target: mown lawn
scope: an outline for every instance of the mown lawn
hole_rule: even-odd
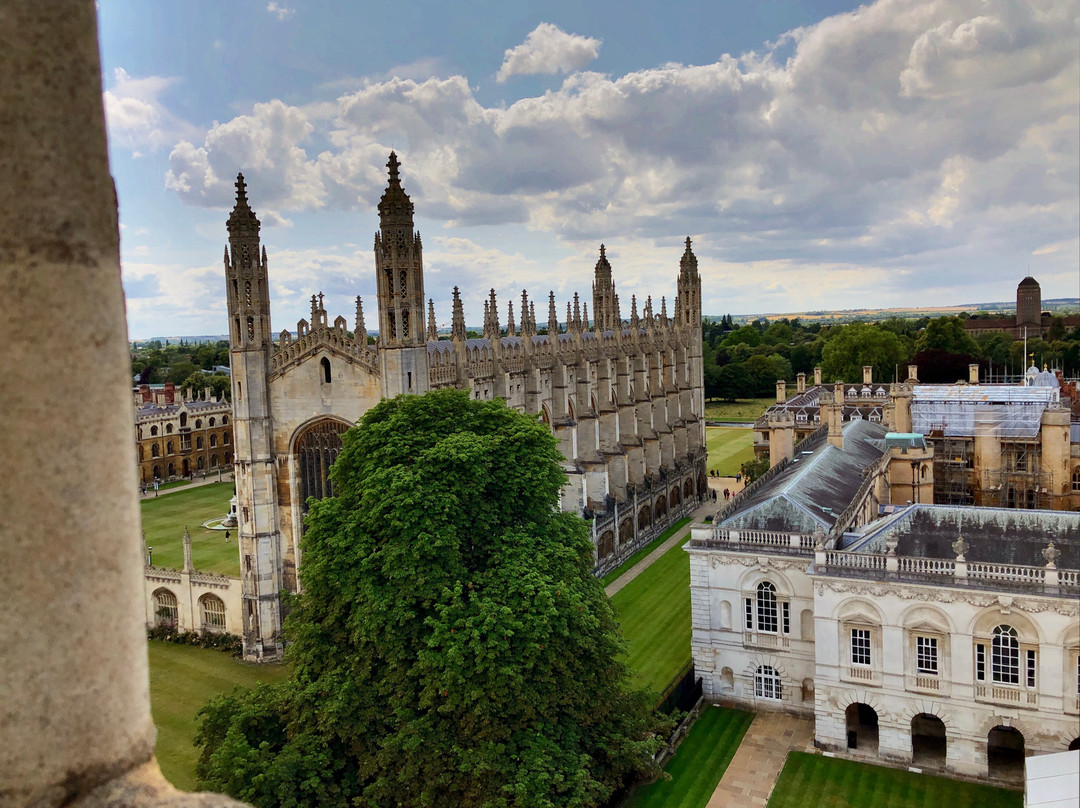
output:
[[[775,397],[738,400],[734,402],[709,401],[705,402],[705,419],[711,421],[716,420],[721,421],[752,422],[762,415],[768,407],[776,403]]]
[[[611,598],[629,645],[628,664],[633,670],[638,684],[653,689],[659,697],[663,688],[691,661],[691,612],[689,582],[689,558],[679,542]]]
[[[778,779],[767,808],[805,808],[810,805],[825,808],[966,808],[1022,808],[1023,793],[980,784],[894,769],[809,753],[791,752]]]
[[[748,428],[706,427],[706,444],[708,456],[708,468],[710,472],[715,470],[719,476],[732,477],[740,470],[741,464],[754,459],[753,442],[753,430]]]
[[[142,522],[147,544],[153,547],[153,564],[159,567],[179,569],[183,566],[182,540],[185,523],[188,527],[192,540],[193,565],[200,570],[234,576],[240,575],[239,553],[236,545],[237,534],[235,529],[230,531],[230,542],[225,542],[225,532],[207,530],[201,527],[203,522],[215,518],[223,518],[228,512],[230,499],[233,495],[233,483],[214,483],[143,500],[141,504]]]
[[[709,800],[753,719],[753,713],[713,706],[705,707],[686,738],[664,769],[672,778],[668,781],[661,780],[638,789],[625,804],[625,808],[703,808]]]
[[[691,521],[690,518],[684,518],[679,520],[649,543],[637,551],[615,569],[610,571],[601,578],[602,585],[606,586],[621,576],[684,526]]]
[[[228,653],[152,640],[149,644],[149,661],[152,716],[158,733],[156,755],[164,776],[177,787],[186,790],[195,789],[195,766],[199,752],[192,744],[196,730],[195,714],[210,698],[230,691],[237,685],[250,688],[260,681],[279,681],[288,674],[285,665],[254,665],[233,660]]]

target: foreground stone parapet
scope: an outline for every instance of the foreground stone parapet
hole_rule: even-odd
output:
[[[142,565],[124,305],[119,269],[117,206],[108,162],[93,0],[5,0],[0,6],[0,220],[0,332],[5,348],[0,400],[5,425],[0,430],[0,568],[6,573],[0,622],[0,806],[63,806],[238,805],[215,795],[184,795],[165,783],[154,761],[142,595]],[[75,392],[81,404],[74,430],[71,410],[53,404]]]

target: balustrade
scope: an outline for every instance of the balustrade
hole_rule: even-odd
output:
[[[1038,692],[1034,690],[1027,690],[1016,687],[995,685],[975,684],[975,699],[978,701],[1001,704],[1033,709],[1038,707]]]

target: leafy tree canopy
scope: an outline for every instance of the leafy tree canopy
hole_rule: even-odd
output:
[[[895,367],[903,357],[903,346],[897,335],[876,325],[856,322],[831,332],[822,350],[822,364],[825,381],[857,381],[862,379],[862,366],[873,365],[874,380],[892,379]]]
[[[946,316],[930,320],[915,342],[915,351],[920,352],[932,350],[971,355],[978,353],[978,346],[974,339],[964,328],[964,318]]]
[[[563,480],[556,441],[542,424],[497,402],[471,401],[464,391],[446,390],[381,402],[347,436],[331,475],[338,496],[312,503],[303,548],[302,589],[285,624],[294,676],[282,685],[261,688],[248,695],[222,697],[204,708],[198,742],[204,747],[198,769],[202,787],[224,790],[255,805],[386,806],[598,806],[621,784],[652,769],[661,723],[651,714],[649,696],[631,689],[616,617],[592,571],[592,550],[585,521],[557,509]]]

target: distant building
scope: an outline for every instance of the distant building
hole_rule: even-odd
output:
[[[708,699],[735,703],[754,710],[784,710],[814,716],[816,745],[840,754],[1020,784],[1025,755],[1080,749],[1080,514],[920,504],[896,507],[888,467],[903,454],[904,438],[889,439],[882,425],[854,420],[843,425],[838,443],[822,428],[717,514],[715,525],[694,525],[689,543],[694,663]]]
[[[214,398],[209,388],[198,397],[190,391],[177,391],[172,382],[159,387],[142,384],[133,391],[135,414],[135,441],[141,483],[147,485],[172,479],[203,474],[223,468],[231,468],[233,460],[232,408],[227,400]]]
[[[894,505],[908,502],[1080,511],[1080,428],[1071,422],[1069,401],[1061,399],[1063,391],[1075,396],[1075,386],[1061,387],[1061,380],[1052,373],[1031,368],[1024,385],[980,384],[977,366],[972,366],[969,384],[920,384],[915,366],[910,366],[904,383],[875,383],[867,366],[862,384],[821,384],[820,368],[815,370],[815,384],[809,387],[800,373],[796,394],[788,398],[784,381],[777,382],[777,403],[754,423],[754,452],[774,464],[791,455],[792,446],[832,419],[840,425],[859,420],[882,425],[890,432],[921,434],[931,452],[917,458],[912,454],[906,477],[909,484],[918,479],[915,490],[894,489]],[[898,483],[905,475],[902,464],[892,468]]]
[[[1006,333],[1016,339],[1045,337],[1051,326],[1051,313],[1041,311],[1041,287],[1033,277],[1027,276],[1018,284],[1017,291],[1016,315],[1012,318],[994,318],[990,319],[970,318],[964,322],[965,329],[972,335],[983,333]],[[1080,315],[1064,317],[1065,327],[1071,329],[1080,325]]]

